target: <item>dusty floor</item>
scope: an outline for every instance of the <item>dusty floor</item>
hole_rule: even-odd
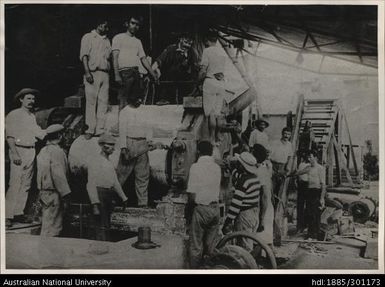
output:
[[[303,244],[300,244],[290,260],[279,266],[279,269],[356,269],[378,269],[378,261],[376,260],[360,257],[360,252],[359,248],[337,244],[322,244],[307,243]]]

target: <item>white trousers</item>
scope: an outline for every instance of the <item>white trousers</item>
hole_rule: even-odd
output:
[[[6,196],[5,208],[6,210],[6,219],[13,219],[15,216],[24,214],[24,210],[28,197],[28,193],[30,189],[34,170],[35,148],[22,148],[15,146],[21,158],[22,162],[19,166],[13,163],[12,155],[10,153],[10,176],[9,187]]]
[[[108,104],[109,88],[109,74],[105,72],[101,71],[94,71],[96,72],[91,72],[94,82],[91,84],[87,82],[85,78],[84,79],[86,100],[86,111],[85,122],[88,126],[87,132],[93,134],[100,134],[104,132],[105,121]]]
[[[215,79],[205,78],[203,85],[203,103],[204,113],[206,116],[211,115],[220,115],[223,108],[225,98],[225,94],[224,81],[219,81]]]

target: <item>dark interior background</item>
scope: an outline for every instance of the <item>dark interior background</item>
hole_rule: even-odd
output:
[[[65,97],[75,94],[82,83],[82,69],[79,57],[80,41],[82,36],[94,28],[93,19],[101,15],[106,16],[110,23],[109,38],[124,30],[123,23],[130,14],[143,15],[144,22],[137,36],[142,40],[146,53],[153,58],[157,57],[166,46],[174,42],[179,32],[192,32],[197,35],[212,25],[223,30],[230,27],[241,32],[242,37],[248,38],[253,30],[245,31],[239,23],[247,23],[246,27],[258,26],[273,35],[290,27],[289,34],[298,30],[314,31],[349,41],[357,47],[358,55],[362,58],[362,44],[369,45],[369,55],[377,55],[377,6],[309,5],[305,6],[283,5],[131,5],[111,4],[107,5],[63,4],[6,4],[5,9],[5,113],[14,108],[13,97],[18,90],[25,87],[38,88],[42,93],[37,106],[43,108],[61,105]]]

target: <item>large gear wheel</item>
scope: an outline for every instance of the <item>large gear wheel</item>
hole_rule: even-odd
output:
[[[276,260],[273,252],[269,246],[261,239],[255,234],[249,232],[241,231],[237,231],[239,232],[234,232],[225,236],[220,240],[216,246],[216,250],[223,250],[224,247],[233,245],[227,245],[228,243],[232,244],[241,238],[246,238],[252,240],[255,247],[253,251],[250,253],[254,254],[252,255],[244,249],[239,247],[244,251],[250,255],[254,260],[256,267],[254,268],[261,268],[276,269],[277,267]],[[266,256],[260,256],[263,252]]]
[[[228,245],[216,250],[212,256],[206,264],[206,268],[215,269],[256,269],[258,268],[254,259],[251,254],[241,247],[234,245]]]

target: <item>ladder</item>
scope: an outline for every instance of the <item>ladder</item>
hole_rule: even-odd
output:
[[[326,183],[328,188],[333,187],[357,187],[358,182],[354,182],[353,179],[358,178],[359,173],[350,134],[345,115],[337,99],[317,100],[306,99],[301,95],[298,100],[298,102],[292,136],[292,144],[296,152],[289,168],[290,173],[295,170],[297,163],[296,156],[298,156],[300,147],[305,151],[315,148],[319,151],[319,162],[326,168]],[[280,245],[282,237],[284,234],[285,225],[284,220],[287,203],[288,190],[290,179],[287,177],[281,186],[278,195],[278,203],[275,207],[274,230],[274,238],[275,244]],[[342,130],[346,131],[349,142],[348,155],[343,152],[341,140]],[[349,169],[350,155],[353,163],[353,169]]]
[[[302,134],[306,127],[310,127],[312,135],[311,141],[319,152],[319,159],[321,164],[326,168],[327,172],[326,179],[328,187],[343,186],[355,187],[359,184],[358,179],[359,173],[350,134],[345,115],[340,105],[338,100],[334,99],[328,100],[304,100],[303,109],[300,120],[300,126],[299,133]],[[341,138],[342,128],[347,133],[350,145],[348,156],[343,152]],[[349,168],[350,159],[351,155],[353,165],[353,169]]]

